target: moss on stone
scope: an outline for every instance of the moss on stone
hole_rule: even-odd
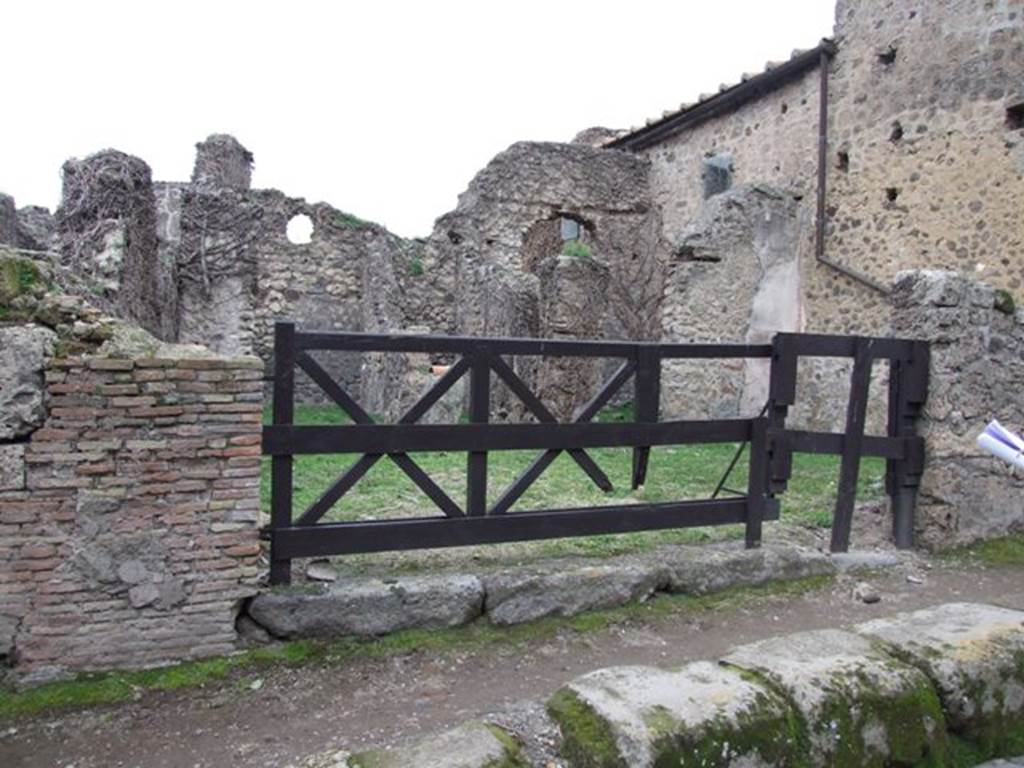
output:
[[[3,252],[0,256],[0,320],[30,320],[32,312],[24,309],[25,300],[21,297],[29,297],[51,287],[39,266],[30,259]]]
[[[559,726],[563,735],[561,753],[574,768],[629,768],[620,754],[610,725],[602,718],[571,689],[563,687],[551,697],[547,704],[548,713]]]
[[[654,740],[654,768],[676,768],[680,766],[700,766],[704,768],[726,768],[738,761],[745,764],[753,758],[759,764],[804,768],[809,765],[807,756],[805,726],[792,708],[780,701],[775,695],[763,694],[757,697],[754,707],[736,714],[733,720],[720,714],[698,731],[685,735],[679,728]]]
[[[499,726],[489,723],[483,724],[503,746],[504,754],[502,758],[488,762],[484,768],[530,768],[530,764],[523,756],[520,743],[512,736]]]
[[[1008,315],[1013,315],[1016,309],[1014,297],[1009,292],[1003,289],[995,289],[994,296],[994,308],[998,311]]]

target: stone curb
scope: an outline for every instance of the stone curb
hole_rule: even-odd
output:
[[[327,584],[308,584],[287,589],[265,591],[250,602],[248,614],[272,635],[283,638],[342,635],[375,636],[412,628],[440,628],[466,625],[484,615],[495,625],[507,626],[554,616],[569,617],[583,612],[641,602],[660,592],[701,596],[740,586],[755,586],[778,580],[790,580],[887,567],[905,562],[902,555],[890,553],[856,553],[831,557],[808,548],[771,545],[751,551],[734,546],[686,546],[666,548],[648,554],[617,557],[595,562],[558,560],[531,566],[470,574],[432,574],[392,578],[344,577]]]
[[[599,670],[567,683],[548,702],[548,711],[563,731],[562,753],[571,768],[617,766],[753,764],[768,766],[967,764],[965,754],[977,762],[1019,752],[1024,734],[1024,612],[974,604],[950,604],[862,624],[850,632],[831,630],[797,633],[735,648],[724,656],[719,667],[701,661],[674,671],[638,667]]]
[[[1024,612],[961,602],[861,624],[852,631],[822,630],[785,635],[734,648],[719,663],[700,661],[673,670],[639,666],[599,669],[568,682],[547,701],[545,714],[538,702],[523,702],[516,713],[487,715],[488,724],[474,721],[399,748],[358,753],[334,752],[306,760],[297,768],[391,768],[395,766],[486,768],[563,765],[573,768],[650,768],[655,765],[756,766],[968,765],[984,763],[985,768],[1024,766],[1024,757],[1017,757],[1024,732]],[[552,730],[552,721],[560,732],[559,762],[553,761],[551,748],[531,743]],[[999,686],[971,685],[970,680],[996,682]],[[969,712],[971,728],[963,730],[964,712]]]

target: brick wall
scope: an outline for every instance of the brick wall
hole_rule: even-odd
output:
[[[138,359],[80,358],[51,360],[45,372],[49,409],[47,421],[26,442],[0,446],[0,633],[13,643],[9,658],[28,679],[50,679],[76,670],[145,665],[228,653],[236,647],[235,619],[239,602],[255,592],[259,546],[258,536],[262,363],[254,357],[222,359]]]

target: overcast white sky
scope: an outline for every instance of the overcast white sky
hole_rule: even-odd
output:
[[[255,155],[254,187],[277,187],[290,195],[328,202],[407,236],[428,235],[434,218],[451,209],[473,175],[495,154],[516,140],[569,140],[580,129],[594,125],[629,127],[729,81],[832,33],[833,0],[630,0],[618,3],[519,0],[502,2],[440,0],[351,2],[232,2],[214,0],[57,2],[36,0],[5,5],[0,65],[3,118],[0,130],[0,190],[15,195],[18,204],[57,205],[60,192],[59,168],[64,160],[110,146],[140,156],[150,164],[157,180],[186,180],[190,176],[195,142],[214,132],[234,133]]]

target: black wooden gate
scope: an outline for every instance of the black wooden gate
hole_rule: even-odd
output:
[[[923,342],[877,338],[778,334],[770,345],[652,343],[298,332],[292,323],[278,322],[275,329],[273,423],[263,430],[263,454],[272,456],[271,523],[264,531],[271,543],[271,584],[289,583],[292,558],[465,545],[724,524],[744,524],[747,547],[760,546],[762,521],[779,519],[778,494],[786,489],[793,452],[835,453],[842,457],[832,542],[834,552],[848,548],[860,456],[881,456],[887,459],[887,490],[893,499],[895,536],[899,546],[911,545],[914,498],[923,463],[923,442],[913,434],[913,422],[927,392],[928,346]],[[611,482],[585,449],[599,447],[632,447],[632,488],[645,483],[651,446],[733,442],[749,446],[748,486],[741,496],[710,499],[512,512],[512,506],[562,451],[599,487],[611,491]],[[767,358],[771,367],[769,400],[760,417],[701,421],[659,421],[662,360]],[[394,424],[378,424],[313,357],[316,350],[359,352],[424,352],[457,357],[450,369]],[[573,356],[621,359],[621,365],[570,423],[560,423],[505,360],[506,356]],[[438,506],[442,515],[408,519],[320,523],[331,507],[386,455]],[[785,429],[786,414],[796,400],[797,362],[801,356],[850,357],[854,360],[845,433],[821,433]],[[330,453],[362,453],[310,507],[293,519],[293,456]],[[352,424],[325,426],[294,425],[294,373],[297,365],[352,419]],[[467,452],[467,493],[463,506],[456,502],[427,475],[409,454],[427,451]],[[489,508],[486,503],[488,451],[535,448],[540,454]],[[880,358],[890,360],[889,424],[886,438],[863,435],[872,362]],[[469,375],[469,424],[421,425],[416,423],[460,378]],[[492,373],[519,398],[538,423],[489,423]],[[635,421],[628,423],[592,423],[593,418],[632,378]]]

